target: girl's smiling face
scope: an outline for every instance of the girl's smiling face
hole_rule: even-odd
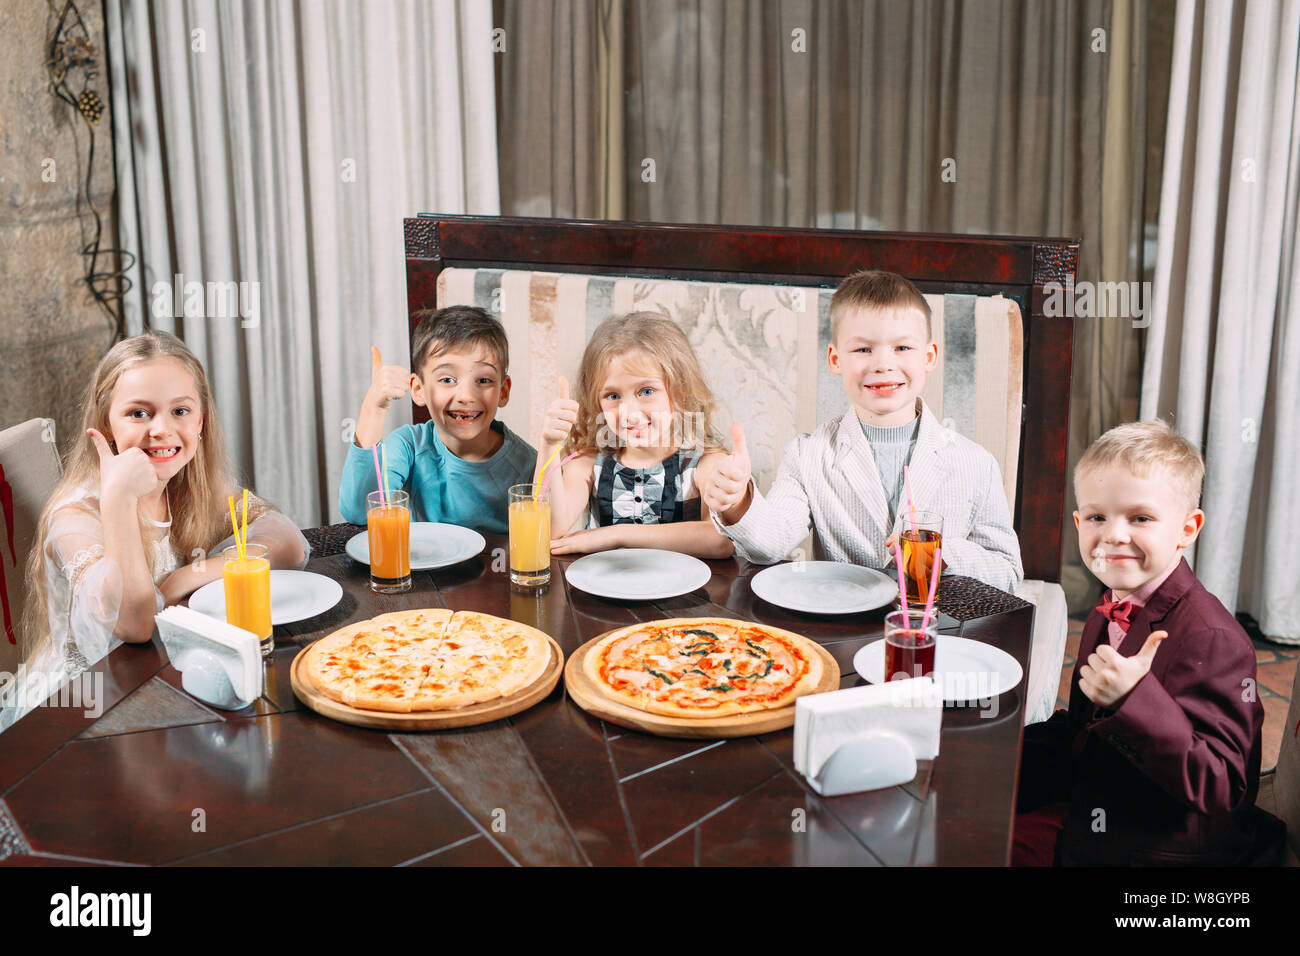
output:
[[[620,447],[661,448],[671,442],[673,410],[662,371],[644,354],[631,352],[612,356],[599,390],[599,399],[606,425],[614,434]]]
[[[196,454],[203,423],[203,411],[198,397],[200,389],[186,366],[174,359],[164,358],[143,362],[121,373],[110,397],[106,435],[114,444],[117,455],[129,448],[138,447],[149,457],[161,486],[183,469]]]

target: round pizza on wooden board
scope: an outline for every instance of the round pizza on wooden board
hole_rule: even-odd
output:
[[[760,624],[724,618],[691,618],[643,622],[613,631],[582,649],[581,668],[587,683],[607,699],[647,713],[673,718],[704,720],[774,711],[791,707],[797,697],[823,689],[828,655],[815,643],[795,633]],[[834,680],[837,687],[838,671],[833,662]]]
[[[358,710],[400,714],[455,710],[510,696],[536,683],[550,667],[553,655],[551,639],[541,631],[516,622],[476,612],[426,609],[394,612],[348,626],[310,645],[303,653],[301,676],[315,691],[329,699]]]

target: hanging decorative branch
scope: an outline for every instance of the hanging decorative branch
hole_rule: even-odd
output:
[[[121,301],[131,287],[131,281],[126,274],[136,259],[129,251],[113,248],[101,248],[103,225],[101,213],[95,204],[91,192],[94,163],[96,127],[104,111],[103,102],[91,83],[99,78],[99,51],[93,43],[80,11],[73,0],[67,0],[60,12],[52,0],[46,0],[57,19],[49,47],[50,55],[47,66],[53,93],[75,110],[84,122],[89,135],[89,146],[85,180],[81,185],[82,195],[95,218],[94,238],[81,250],[87,261],[85,280],[96,302],[108,316],[115,342],[124,336],[124,320],[121,313]],[[118,268],[101,268],[100,261],[118,262]]]

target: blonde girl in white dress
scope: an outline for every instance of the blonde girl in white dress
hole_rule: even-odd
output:
[[[219,553],[231,531],[227,498],[240,490],[228,461],[207,378],[201,363],[175,336],[152,331],[117,343],[100,362],[83,401],[82,432],[41,516],[26,571],[28,591],[21,623],[22,664],[16,679],[9,680],[0,717],[2,731],[66,681],[78,676],[122,643],[146,643],[152,638],[154,614],[222,576],[221,560],[198,560]],[[310,548],[296,525],[263,500],[250,496],[248,538],[268,547],[272,568],[298,568],[305,565]]]

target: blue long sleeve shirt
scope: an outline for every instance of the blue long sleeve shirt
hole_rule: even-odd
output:
[[[508,490],[511,485],[532,482],[537,455],[536,450],[497,420],[489,426],[504,436],[503,445],[486,461],[465,461],[448,451],[431,421],[399,428],[382,441],[387,454],[387,480],[389,488],[410,492],[412,520],[457,524],[484,533],[508,533]],[[345,520],[363,526],[366,522],[366,495],[378,488],[372,452],[352,444],[345,464],[339,492],[339,508]]]

